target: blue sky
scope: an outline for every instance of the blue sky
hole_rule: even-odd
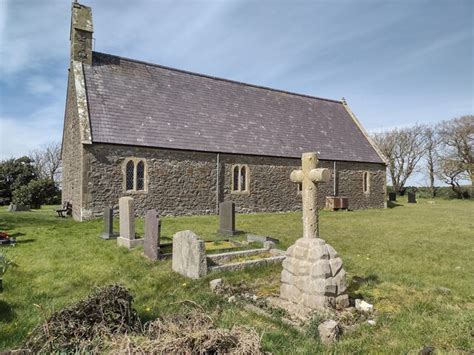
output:
[[[412,124],[434,122],[474,112],[474,0],[410,0],[388,1],[363,0],[299,1],[243,1],[223,0],[219,1],[83,0],[93,11],[95,50],[221,77],[317,96],[338,99],[344,97],[365,127],[371,131]],[[61,140],[66,90],[69,47],[70,1],[62,0],[0,0],[0,128],[1,132],[0,159],[23,154],[46,143]]]

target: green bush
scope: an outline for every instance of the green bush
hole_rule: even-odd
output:
[[[60,191],[56,185],[55,182],[49,179],[38,179],[30,182],[26,185],[21,186],[14,190],[12,202],[19,205],[26,205],[32,208],[39,208],[43,204],[56,204],[60,203]]]
[[[13,191],[27,184],[38,176],[35,168],[31,159],[25,156],[17,159],[12,158],[12,159],[0,161],[0,205],[8,205],[12,200]]]
[[[12,203],[17,205],[30,206],[31,206],[32,202],[32,198],[31,189],[27,186],[29,185],[24,185],[17,188],[13,191]]]

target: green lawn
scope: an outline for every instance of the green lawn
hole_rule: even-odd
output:
[[[249,325],[261,332],[264,349],[276,353],[314,353],[323,349],[328,352],[385,353],[403,353],[420,350],[425,344],[444,351],[468,351],[474,347],[474,201],[420,200],[415,206],[401,202],[396,208],[335,213],[321,212],[321,234],[342,255],[350,280],[356,276],[365,278],[368,282],[350,287],[352,296],[357,294],[372,303],[377,311],[377,326],[362,325],[354,332],[346,335],[332,348],[324,348],[312,336],[299,333],[279,320],[255,314],[212,294],[207,285],[216,274],[195,282],[171,272],[171,261],[150,262],[140,256],[141,250],[128,251],[117,247],[115,240],[105,241],[98,238],[103,221],[76,222],[55,217],[52,208],[20,213],[10,213],[2,208],[0,212],[0,229],[17,236],[19,243],[8,251],[18,266],[9,270],[4,279],[4,291],[0,295],[0,350],[18,347],[31,329],[41,322],[43,316],[35,304],[40,305],[46,315],[86,296],[93,287],[119,282],[130,288],[135,297],[135,306],[142,318],[148,320],[163,314],[179,312],[182,300],[193,300],[209,311],[219,307],[222,311],[217,322],[221,327],[230,327],[236,323]],[[280,239],[282,247],[286,248],[302,234],[301,213],[237,215],[237,228],[248,233],[270,235]],[[234,284],[242,282],[260,295],[278,293],[281,265],[219,275]],[[194,217],[165,218],[162,223],[162,233],[170,238],[178,230],[191,229],[205,239],[216,239],[217,219],[214,215]],[[143,220],[138,220],[137,232],[143,235]],[[450,288],[450,292],[439,288]]]

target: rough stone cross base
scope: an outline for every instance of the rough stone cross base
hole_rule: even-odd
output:
[[[283,262],[283,270],[281,276],[280,298],[301,305],[310,309],[322,309],[330,307],[338,309],[342,309],[349,306],[349,299],[347,293],[346,276],[341,259],[333,247],[320,238],[299,238],[295,244],[288,248],[286,258]]]

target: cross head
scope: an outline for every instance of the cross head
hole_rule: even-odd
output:
[[[303,225],[303,238],[319,238],[319,216],[317,202],[317,184],[323,182],[329,182],[331,174],[329,170],[325,168],[316,168],[318,163],[318,157],[317,153],[302,153],[302,169],[292,171],[290,177],[291,181],[302,184]]]

